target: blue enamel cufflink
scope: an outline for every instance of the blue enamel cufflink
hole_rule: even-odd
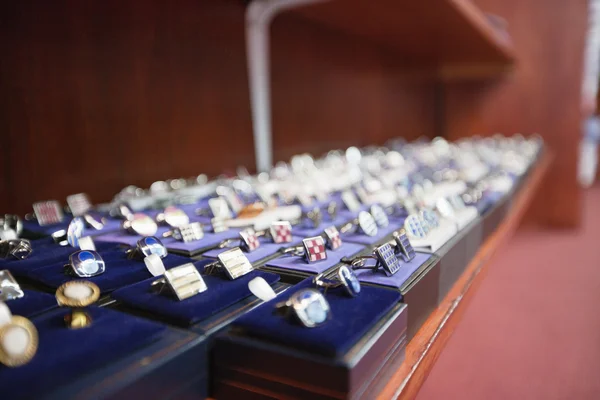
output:
[[[353,270],[348,267],[349,266],[341,265],[335,272],[334,276],[326,279],[324,273],[318,275],[313,278],[313,282],[317,287],[321,287],[326,289],[342,287],[349,296],[355,297],[360,293],[361,289],[360,283]]]
[[[382,269],[387,276],[391,276],[398,272],[401,267],[401,263],[396,254],[394,247],[390,243],[386,243],[377,247],[376,247],[371,255],[365,255],[356,257],[351,259],[343,257],[342,262],[350,265],[354,269],[371,269],[375,271]],[[376,264],[372,266],[365,266],[365,260],[369,259],[375,260]]]
[[[330,317],[330,305],[322,294],[318,291],[314,289],[301,289],[293,294],[287,301],[276,304],[277,309],[284,312],[288,315],[291,313],[303,326],[310,328],[316,327],[326,322]]]
[[[91,277],[99,275],[105,272],[105,263],[100,254],[95,251],[87,250],[80,250],[73,253],[69,257],[69,264],[65,264],[65,272],[68,274],[80,277]]]
[[[167,249],[160,240],[156,237],[152,236],[148,236],[140,239],[137,243],[135,248],[129,249],[126,253],[128,259],[139,258],[137,259],[142,259],[150,255],[155,254],[162,258],[167,257]]]

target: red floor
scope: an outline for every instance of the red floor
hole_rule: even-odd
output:
[[[600,399],[600,187],[585,191],[585,220],[580,231],[521,231],[503,248],[504,254],[497,254],[487,276],[469,305],[461,322],[442,353],[418,396],[418,400],[441,399],[528,399]]]

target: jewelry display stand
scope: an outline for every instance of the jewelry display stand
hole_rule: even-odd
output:
[[[426,237],[422,239],[411,239],[411,243],[416,250],[427,252],[434,253],[452,238],[457,232],[457,225],[454,221],[443,218],[439,222],[439,226],[430,231]]]

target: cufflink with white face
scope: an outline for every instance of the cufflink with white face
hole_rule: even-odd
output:
[[[181,209],[177,207],[173,206],[169,206],[164,209],[164,211],[156,216],[156,222],[159,223],[165,224],[172,228],[177,228],[189,224],[190,220],[188,215]]]
[[[123,227],[127,232],[138,235],[143,236],[152,236],[156,234],[158,228],[156,222],[151,218],[147,215],[142,213],[135,213],[128,219],[123,222]]]
[[[0,363],[8,367],[18,367],[27,364],[36,354],[38,347],[38,334],[37,330],[31,321],[24,317],[10,315],[10,311],[4,311],[9,317],[8,321],[0,326]],[[2,304],[7,309],[6,305]]]
[[[339,229],[342,234],[353,230],[357,230],[369,236],[376,236],[378,232],[378,227],[376,222],[372,215],[368,212],[364,211],[360,211],[356,219],[345,224]]]
[[[204,271],[208,274],[213,274],[218,271],[222,271],[231,280],[238,278],[251,272],[255,269],[240,248],[234,248],[220,253],[217,257],[219,260],[206,265]]]
[[[83,280],[71,281],[65,283],[58,288],[55,295],[59,306],[71,308],[71,313],[65,316],[64,320],[68,328],[73,329],[81,329],[90,326],[92,322],[92,318],[85,310],[86,307],[96,302],[99,298],[101,293],[99,287],[95,284],[91,282]]]
[[[160,294],[166,288],[180,301],[181,301],[206,291],[208,288],[202,277],[196,268],[192,263],[187,263],[185,264],[165,271],[165,272],[163,277],[151,283],[153,288],[158,288]]]
[[[406,218],[404,223],[404,227],[407,233],[411,238],[416,239],[422,239],[426,237],[427,233],[423,226],[421,221],[419,217],[415,214],[411,214]]]

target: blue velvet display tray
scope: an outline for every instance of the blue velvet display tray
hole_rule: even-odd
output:
[[[16,275],[24,275],[25,271],[29,271],[35,269],[61,261],[68,262],[69,255],[78,250],[70,246],[61,246],[53,242],[51,238],[45,238],[31,241],[33,251],[27,259],[19,260],[13,258],[4,260],[0,260],[0,269],[7,269]],[[115,248],[115,244],[104,244],[96,243],[96,248],[101,254]]]
[[[349,232],[341,236],[343,241],[348,242],[357,243],[365,245],[371,245],[382,242],[386,237],[390,235],[395,231],[403,227],[404,219],[391,219],[390,217],[390,222],[388,226],[384,228],[378,228],[378,233],[374,236],[369,236],[362,233],[358,231],[354,232]]]
[[[321,273],[339,263],[343,257],[350,257],[364,249],[363,245],[351,243],[343,243],[341,247],[334,251],[327,249],[327,259],[322,261],[311,263],[307,263],[302,257],[296,256],[284,256],[276,258],[267,262],[266,265],[272,267],[282,268],[288,270],[293,270],[307,272],[315,274]]]
[[[376,271],[368,269],[363,269],[355,270],[355,272],[361,282],[366,282],[396,288],[400,288],[410,277],[420,267],[431,259],[432,255],[433,254],[417,252],[414,259],[407,263],[401,260],[401,268],[393,275],[388,277],[382,270]],[[375,260],[367,260],[365,263],[366,266],[370,266],[375,265]]]
[[[178,300],[167,292],[160,294],[151,289],[151,283],[158,278],[152,278],[112,292],[111,297],[128,307],[132,307],[161,317],[175,324],[183,326],[189,326],[205,319],[253,294],[248,290],[248,282],[256,277],[262,277],[271,285],[280,280],[278,275],[257,270],[232,281],[221,275],[202,275],[208,288],[206,291],[182,301]],[[204,266],[212,260],[203,260],[195,263],[197,269],[202,270]]]
[[[301,242],[302,238],[295,236],[292,237],[292,242],[283,244],[277,244],[272,242],[268,239],[263,237],[259,238],[261,245],[255,250],[251,252],[246,252],[244,253],[250,262],[253,263],[262,260],[267,257],[271,256],[278,252],[282,248],[296,245]],[[202,254],[207,257],[215,258],[221,253],[231,248],[226,248],[222,249],[214,249]],[[233,244],[232,246],[237,246],[237,244]]]
[[[103,274],[85,279],[97,284],[103,293],[109,292],[116,289],[152,277],[147,269],[143,260],[132,259],[128,260],[126,255],[124,249],[116,249],[99,252],[106,263],[106,269]],[[20,269],[14,271],[15,275],[22,276],[55,289],[63,283],[73,280],[82,279],[65,274],[63,268],[64,264],[68,263],[68,255],[63,259],[36,268]],[[167,269],[187,263],[190,259],[171,254],[169,254],[161,260]]]
[[[248,335],[285,345],[312,353],[334,358],[342,355],[349,349],[389,311],[401,300],[400,292],[375,287],[363,286],[360,294],[354,298],[349,297],[340,289],[330,289],[325,296],[330,304],[332,317],[325,323],[315,328],[305,328],[291,317],[286,317],[276,313],[275,304],[286,300],[294,293],[302,288],[313,286],[311,277],[284,292],[275,299],[263,304],[240,318],[233,323],[235,327],[240,328]]]
[[[114,361],[155,341],[166,326],[108,309],[94,307],[87,310],[94,320],[89,328],[75,330],[66,328],[63,319],[69,310],[61,309],[50,312],[32,320],[38,331],[39,343],[37,353],[28,364],[13,369],[0,365],[0,387],[2,391],[2,398],[9,399],[38,397],[85,374],[92,372],[97,368]]]
[[[49,310],[58,307],[55,297],[49,294],[26,289],[22,291],[25,293],[22,298],[10,300],[5,302],[13,315],[20,315],[29,318],[32,316]]]

